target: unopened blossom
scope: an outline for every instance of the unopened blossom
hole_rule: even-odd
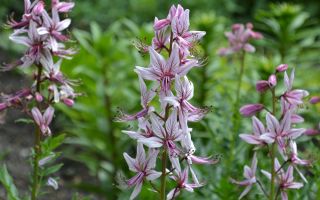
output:
[[[43,115],[37,107],[34,107],[31,112],[34,120],[39,127],[42,134],[47,135],[51,135],[51,131],[49,127],[50,124],[53,118],[54,112],[54,108],[50,106],[51,107],[48,107],[44,113]]]
[[[47,182],[47,185],[52,187],[54,190],[58,190],[59,186],[57,181],[51,177],[50,176]]]
[[[280,65],[276,67],[276,72],[283,72],[287,70],[288,68],[288,64],[280,64]]]
[[[276,142],[278,144],[279,150],[285,151],[286,144],[285,140],[288,138],[295,139],[302,135],[306,129],[302,128],[291,128],[291,112],[287,112],[284,116],[282,120],[279,122],[272,114],[268,113],[266,114],[267,130],[268,132],[262,135],[261,138],[262,139],[268,144]]]
[[[7,109],[8,105],[7,107],[6,103],[0,103],[0,112],[6,109]]]
[[[38,102],[42,102],[43,100],[43,96],[38,92],[36,92],[35,97],[36,101]]]
[[[266,144],[262,138],[261,140],[261,135],[265,134],[266,132],[265,126],[263,124],[257,117],[253,116],[252,118],[252,122],[253,132],[252,134],[240,134],[239,137],[246,142],[250,144],[259,145],[264,145]]]
[[[298,105],[303,104],[303,98],[309,95],[309,94],[306,90],[296,89],[293,90],[292,88],[294,79],[294,68],[291,72],[290,78],[285,71],[284,78],[284,82],[286,87],[286,91],[283,95],[286,101],[293,105]]]
[[[287,170],[286,172],[282,169],[278,159],[275,159],[275,163],[274,168],[276,173],[277,171],[277,179],[276,181],[278,182],[281,192],[281,194],[282,200],[288,200],[288,196],[287,195],[286,190],[291,189],[298,189],[304,186],[303,185],[303,184],[299,182],[294,182],[293,171],[293,166],[290,165]],[[271,174],[268,172],[264,170],[262,170],[262,172],[270,181],[271,179]]]
[[[164,29],[156,30],[155,31],[155,36],[152,40],[152,48],[158,51],[163,50],[161,49],[166,48],[166,46],[169,41],[169,35],[165,32],[167,32],[167,28],[162,28]],[[154,22],[155,24],[159,21],[156,17]]]
[[[315,104],[320,103],[320,96],[313,96],[309,101],[311,104]]]
[[[241,115],[242,115],[246,117],[250,117],[263,110],[264,109],[264,105],[262,104],[249,104],[242,106],[239,111],[240,111]]]
[[[257,159],[256,152],[253,157],[251,167],[247,166],[247,164],[244,168],[244,172],[243,175],[245,178],[245,180],[241,181],[237,181],[233,179],[231,179],[232,183],[234,183],[241,186],[246,186],[245,190],[243,191],[239,197],[239,199],[242,199],[245,195],[249,194],[248,193],[251,189],[253,184],[254,184],[257,182],[256,177],[257,161],[258,163]]]
[[[275,74],[273,74],[269,76],[268,81],[269,84],[271,88],[275,86],[276,86],[277,82],[277,79]]]
[[[56,9],[58,12],[65,13],[70,12],[71,10],[74,6],[75,5],[74,2],[61,2],[58,0],[52,0],[52,8]]]
[[[227,55],[239,52],[240,51],[251,52],[255,52],[255,47],[250,44],[249,41],[251,39],[262,39],[263,37],[261,33],[253,31],[253,25],[250,23],[246,23],[246,27],[242,24],[236,24],[232,25],[232,32],[226,32],[225,35],[228,39],[229,43],[229,47],[227,48],[223,48],[219,49],[219,55]]]
[[[149,181],[155,180],[161,176],[161,173],[154,170],[156,163],[157,156],[159,152],[158,150],[153,149],[149,149],[148,155],[146,155],[143,145],[144,144],[138,143],[137,148],[137,154],[135,159],[131,157],[126,153],[123,154],[126,161],[129,167],[130,171],[132,171],[136,173],[136,175],[131,178],[127,181],[128,186],[131,187],[135,187],[130,197],[130,200],[134,199],[140,193],[144,179],[146,179]]]
[[[320,135],[320,130],[314,129],[307,129],[304,133],[305,135],[310,136]]]
[[[268,81],[264,80],[260,80],[258,81],[257,81],[256,85],[256,89],[257,91],[262,93],[263,92],[268,91],[266,90],[270,89],[270,85]]]
[[[275,74],[271,74],[273,75],[270,75],[267,81],[265,80],[261,80],[257,81],[256,86],[256,90],[261,93],[262,93],[276,86],[277,82],[277,79]]]

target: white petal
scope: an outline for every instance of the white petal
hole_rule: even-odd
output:
[[[123,153],[123,155],[128,165],[130,171],[137,172],[137,170],[135,166],[135,159],[134,159],[127,154],[128,153]]]
[[[158,172],[154,170],[150,170],[148,173],[147,177],[145,178],[150,181],[151,181],[156,179],[160,177],[162,174],[161,172]]]
[[[130,200],[132,200],[136,198],[141,191],[142,186],[142,182],[141,182],[137,184],[134,189],[130,197]]]
[[[69,26],[71,23],[71,19],[66,19],[58,23],[57,30],[58,32],[59,30],[59,32],[64,30],[69,27]]]

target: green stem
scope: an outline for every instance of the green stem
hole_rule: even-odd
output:
[[[160,200],[165,200],[166,198],[166,167],[167,157],[167,153],[166,149],[165,149],[162,154],[162,168],[161,183],[160,196]]]
[[[40,130],[38,126],[36,126],[35,137],[34,155],[33,166],[33,175],[32,192],[32,200],[36,200],[37,198],[38,191],[39,185],[39,179],[38,175],[39,165],[39,157],[41,150],[41,145],[40,143],[41,139],[41,135]]]
[[[271,147],[271,153],[270,151],[271,155],[271,178],[270,193],[269,199],[272,200],[274,199],[275,187],[275,174],[276,176],[274,167],[275,159],[275,148],[276,146],[274,142]]]
[[[245,51],[242,51],[240,58],[240,71],[238,79],[238,84],[236,96],[236,104],[234,105],[239,106],[240,100],[240,94],[242,82],[244,71],[245,54]]]
[[[39,186],[39,174],[38,176],[39,170],[39,158],[41,151],[41,132],[39,127],[35,124],[35,133],[34,137],[35,137],[33,165],[33,173],[32,177],[33,181],[32,183],[31,200],[36,200],[37,198]],[[42,65],[37,65],[38,70],[36,80],[36,91],[39,92],[41,88],[40,87],[42,71]],[[37,107],[39,107],[39,103],[37,103]]]
[[[275,151],[276,143],[273,143],[271,147],[270,153],[271,159],[271,179],[270,190],[270,194],[269,198],[270,200],[274,200],[275,196],[275,180],[276,172],[274,167],[275,161]],[[276,111],[276,101],[275,90],[273,87],[272,92],[272,114],[275,115]]]
[[[240,94],[242,82],[244,71],[245,56],[245,52],[243,50],[240,56],[240,70],[238,78],[238,83],[236,93],[236,100],[234,105],[233,114],[232,120],[233,130],[231,137],[231,145],[230,143],[231,155],[230,162],[232,162],[234,158],[235,154],[235,140],[233,136],[233,134],[238,134],[240,125],[240,114],[238,110],[239,109],[240,99]]]

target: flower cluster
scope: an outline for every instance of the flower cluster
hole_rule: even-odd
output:
[[[302,187],[302,183],[294,181],[293,171],[295,170],[306,183],[306,179],[298,168],[298,166],[307,166],[311,164],[310,161],[301,159],[298,157],[298,153],[296,139],[303,135],[306,130],[303,128],[296,128],[297,124],[304,121],[303,117],[297,114],[298,109],[304,103],[303,99],[308,95],[307,91],[299,89],[293,89],[294,73],[294,68],[289,77],[287,73],[288,65],[282,64],[277,67],[274,74],[270,75],[269,80],[262,80],[258,81],[256,87],[258,92],[265,92],[270,91],[272,94],[272,109],[268,109],[267,106],[260,104],[251,104],[243,106],[240,111],[243,116],[252,116],[252,133],[248,134],[240,134],[241,139],[248,143],[256,146],[251,168],[245,165],[244,174],[246,180],[240,182],[233,180],[235,184],[247,186],[239,198],[241,198],[249,192],[253,184],[259,183],[259,187],[264,187],[256,176],[257,160],[257,153],[259,153],[259,149],[269,148],[269,155],[271,159],[271,171],[261,170],[261,171],[271,182],[270,195],[264,194],[273,198],[281,193],[282,199],[284,200],[288,199],[286,191],[290,189],[298,189]],[[276,96],[277,76],[284,72],[284,80],[285,90],[278,96]],[[263,110],[266,110],[266,126],[254,115]],[[281,108],[277,116],[277,102],[279,102]],[[276,194],[272,191],[277,184],[278,191]],[[287,170],[283,171],[287,164],[288,165]]]
[[[18,107],[32,116],[35,122],[39,127],[43,135],[50,135],[51,133],[49,126],[52,120],[55,111],[51,105],[61,101],[71,107],[74,103],[74,99],[77,95],[74,91],[72,87],[74,83],[66,78],[60,70],[61,63],[63,59],[69,59],[76,52],[72,49],[66,48],[65,44],[70,38],[63,32],[70,26],[71,20],[69,19],[60,20],[61,13],[69,13],[75,4],[71,2],[61,2],[58,0],[51,0],[51,10],[46,10],[44,1],[40,0],[36,0],[32,2],[29,0],[24,0],[24,13],[21,20],[17,21],[12,18],[9,19],[7,26],[15,31],[9,36],[13,42],[25,46],[26,50],[23,56],[17,61],[11,64],[6,65],[1,69],[4,71],[10,70],[16,67],[24,68],[33,66],[36,68],[34,74],[34,83],[31,87],[27,87],[11,95],[4,95],[0,104],[0,111],[10,107]],[[55,63],[55,57],[59,59]],[[34,106],[31,110],[29,105]]]
[[[129,187],[135,187],[130,199],[134,199],[139,193],[144,180],[153,181],[157,179],[161,176],[161,190],[157,190],[160,194],[161,198],[164,198],[166,175],[176,183],[176,187],[171,190],[167,195],[167,199],[173,199],[179,194],[181,190],[186,190],[192,192],[194,188],[202,186],[197,177],[192,167],[192,164],[213,164],[219,161],[215,159],[198,157],[194,155],[196,149],[191,138],[191,133],[192,129],[188,127],[188,122],[201,120],[209,110],[205,108],[198,108],[192,105],[190,101],[193,96],[194,90],[193,84],[186,76],[190,69],[200,66],[199,61],[192,55],[190,49],[205,35],[205,31],[189,31],[189,10],[179,6],[172,6],[166,19],[160,19],[155,18],[154,25],[155,36],[152,40],[152,45],[147,48],[150,55],[150,63],[149,67],[143,67],[137,66],[135,70],[139,77],[141,96],[141,100],[142,110],[132,115],[122,114],[118,117],[118,121],[127,121],[138,120],[138,131],[127,130],[123,132],[137,141],[137,154],[135,159],[131,158],[128,154],[124,153],[125,158],[131,171],[136,172],[135,176],[127,181]],[[160,112],[150,104],[157,96],[160,103]],[[157,159],[161,154],[162,172],[155,171]],[[148,90],[145,80],[152,81],[153,85]],[[188,179],[190,171],[193,182],[189,184]],[[144,146],[148,148],[148,156],[145,155],[145,150]],[[185,169],[181,168],[184,162]],[[170,161],[171,165],[166,164]],[[164,55],[168,55],[167,59]]]
[[[223,56],[233,54],[243,50],[243,51],[248,52],[255,52],[255,47],[250,44],[249,41],[251,39],[262,39],[263,37],[261,33],[253,31],[253,26],[251,23],[247,23],[245,27],[243,24],[236,24],[232,25],[232,32],[226,32],[225,35],[228,39],[229,43],[229,47],[227,48],[223,48],[219,49],[218,54]]]

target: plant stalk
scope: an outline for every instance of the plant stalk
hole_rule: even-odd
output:
[[[231,140],[230,148],[231,150],[231,157],[230,162],[232,162],[234,158],[235,154],[235,140],[233,136],[233,134],[237,134],[239,132],[240,122],[240,114],[238,110],[239,110],[240,99],[240,95],[242,82],[244,71],[245,56],[245,52],[243,50],[240,56],[240,70],[238,78],[238,84],[236,92],[236,100],[234,105],[232,121],[233,129]]]
[[[275,160],[275,151],[276,143],[273,143],[271,147],[270,155],[271,157],[271,179],[270,190],[270,194],[269,198],[270,200],[274,200],[275,198],[275,180],[276,172],[274,168]],[[273,87],[272,92],[272,114],[275,115],[276,111],[276,101],[275,90]]]
[[[33,168],[33,173],[32,178],[33,182],[32,183],[31,200],[36,200],[38,195],[39,183],[39,175],[38,177],[39,169],[39,158],[41,151],[41,132],[39,127],[35,124],[35,133],[34,138],[35,136],[34,145],[34,149]],[[39,92],[40,92],[40,85],[41,81],[42,67],[41,65],[37,65],[38,69],[36,80],[36,91]],[[39,103],[37,103],[38,108],[39,107]]]
[[[162,154],[162,159],[161,157],[162,163],[162,168],[161,183],[160,196],[160,200],[165,200],[166,198],[166,171],[167,155],[167,150],[165,149]]]

